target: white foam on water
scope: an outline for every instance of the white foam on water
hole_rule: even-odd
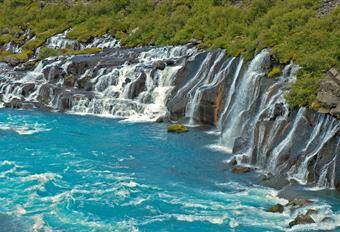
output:
[[[176,214],[172,214],[171,216],[176,218],[177,220],[182,221],[190,222],[201,221],[205,221],[213,224],[217,224],[219,225],[223,224],[228,217],[226,215],[220,216],[208,216],[194,215]]]
[[[148,197],[137,197],[132,200],[129,201],[129,202],[121,204],[123,206],[137,206],[150,199],[149,195]]]
[[[32,228],[33,232],[37,232],[41,231],[44,227],[45,223],[43,219],[43,216],[41,215],[36,215],[31,218],[35,221],[34,222],[33,227]]]
[[[230,154],[232,154],[232,148],[229,148],[220,144],[209,144],[211,145],[206,145],[206,147],[214,151],[222,152]]]
[[[52,129],[46,127],[45,125],[37,123],[32,124],[26,123],[21,124],[11,123],[0,123],[0,132],[1,130],[6,131],[13,131],[20,135],[30,135],[42,132],[50,131]]]
[[[43,173],[41,174],[33,174],[28,176],[22,177],[20,177],[20,181],[23,182],[37,181],[42,184],[44,184],[50,181],[57,179],[62,179],[62,176],[58,175],[60,174],[52,173]]]
[[[236,219],[231,219],[229,223],[229,225],[231,228],[235,228],[239,226],[239,224]]]
[[[16,206],[16,212],[15,210],[16,214],[21,215],[26,214],[26,212],[27,212],[23,206],[19,205]]]

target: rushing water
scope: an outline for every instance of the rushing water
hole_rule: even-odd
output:
[[[130,123],[110,119],[38,112],[0,109],[0,231],[53,231],[245,231],[283,231],[296,214],[287,212],[280,214],[267,213],[266,209],[276,203],[285,203],[285,200],[276,197],[276,191],[256,184],[254,173],[241,175],[231,174],[224,161],[230,156],[207,148],[218,138],[194,128],[188,134],[167,134],[164,124],[146,123]],[[307,228],[323,228],[334,229],[338,222],[337,205],[331,211],[329,202],[320,200],[313,205],[334,220],[330,223],[321,223]]]
[[[286,66],[280,76],[272,79],[266,78],[272,64],[269,50],[265,49],[256,55],[252,61],[245,63],[242,57],[228,57],[224,50],[206,51],[197,50],[192,44],[179,46],[132,48],[120,48],[119,41],[108,35],[95,39],[87,45],[66,38],[67,31],[47,39],[45,46],[52,48],[71,47],[76,50],[96,47],[104,49],[101,53],[90,55],[53,57],[40,61],[35,67],[29,68],[25,64],[12,67],[0,62],[0,107],[19,108],[39,108],[50,111],[110,117],[110,119],[25,111],[0,110],[0,200],[0,231],[42,231],[50,229],[60,231],[275,231],[286,230],[290,221],[310,208],[318,210],[313,216],[315,225],[297,226],[292,230],[329,230],[340,226],[338,193],[329,189],[340,188],[339,172],[336,168],[340,161],[340,122],[330,116],[316,113],[304,108],[297,111],[289,109],[284,97],[299,68],[292,63]],[[272,214],[264,211],[273,204],[286,201],[276,197],[276,191],[258,185],[258,173],[239,175],[232,174],[227,160],[268,172],[268,176],[280,176],[291,182],[279,193],[284,196],[299,193],[304,198],[313,198],[313,204],[297,210],[286,206],[284,214]],[[146,123],[164,120],[181,120],[194,127],[189,134],[179,135],[166,134],[165,124]],[[203,124],[215,125],[209,133],[199,128]],[[21,49],[8,44],[8,50]],[[296,187],[296,182],[304,186]]]

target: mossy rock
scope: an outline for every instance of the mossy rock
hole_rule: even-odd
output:
[[[189,129],[182,124],[171,124],[170,126],[169,124],[167,128],[168,132],[175,133],[184,133],[189,131]]]
[[[296,199],[289,200],[288,204],[286,205],[289,206],[298,207],[302,207],[310,204],[313,203],[312,201],[304,199],[300,199],[296,198]]]
[[[289,227],[292,227],[296,225],[305,224],[310,224],[315,223],[314,219],[309,215],[305,214],[306,215],[298,215],[294,220],[289,223]]]
[[[284,210],[284,206],[280,204],[275,204],[277,205],[273,205],[270,209],[269,207],[268,212],[275,213],[282,213]]]
[[[68,87],[73,87],[76,81],[75,77],[73,77],[75,76],[71,74],[66,76],[65,75],[64,81],[64,85]]]
[[[317,111],[321,108],[321,104],[317,101],[314,101],[311,105],[311,107],[310,108],[316,111]]]
[[[252,168],[244,166],[242,166],[236,165],[238,166],[234,166],[232,169],[232,172],[235,173],[240,174],[244,173],[248,173],[248,172],[252,171]]]
[[[282,72],[280,67],[278,66],[273,67],[272,69],[268,74],[268,78],[271,78],[279,76],[281,73]]]

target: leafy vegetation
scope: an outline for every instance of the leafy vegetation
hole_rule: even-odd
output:
[[[340,52],[340,8],[338,7],[325,17],[319,18],[316,11],[320,6],[322,0],[174,0],[106,0],[76,1],[70,5],[65,1],[57,1],[19,0],[5,0],[0,5],[0,45],[11,41],[17,44],[23,45],[24,52],[20,54],[9,54],[5,52],[0,52],[0,60],[13,56],[19,56],[26,59],[36,48],[40,46],[51,36],[71,28],[68,37],[84,42],[89,41],[94,37],[109,33],[120,39],[123,45],[128,46],[182,44],[194,39],[201,41],[200,47],[211,49],[220,47],[226,49],[227,53],[233,55],[242,55],[249,59],[263,48],[270,47],[274,58],[283,65],[292,60],[303,67],[299,74],[296,83],[292,85],[291,91],[286,98],[293,107],[310,105],[315,97],[321,74],[335,65],[339,66]],[[74,51],[57,51],[45,50],[41,58],[51,55],[62,54],[68,54]],[[25,41],[25,28],[29,28],[35,39]]]
[[[87,48],[82,50],[64,49],[55,49],[46,47],[42,47],[39,53],[39,59],[44,59],[50,57],[64,55],[76,55],[87,54],[91,54],[96,53],[102,51],[102,49],[98,48]]]
[[[274,66],[276,67],[273,67],[271,71],[268,73],[268,77],[271,78],[278,76],[281,72],[281,68],[278,66]]]

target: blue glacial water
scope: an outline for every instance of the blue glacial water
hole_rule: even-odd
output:
[[[215,143],[216,137],[194,128],[187,134],[167,134],[165,124],[131,123],[110,119],[28,111],[0,109],[0,231],[191,231],[283,231],[292,217],[287,214],[277,214],[267,213],[266,209],[276,203],[286,201],[277,197],[275,190],[257,185],[252,174],[238,175],[230,173],[225,161],[229,158],[227,154],[209,149],[209,145]],[[317,205],[326,204],[325,208],[330,207],[326,201]]]

